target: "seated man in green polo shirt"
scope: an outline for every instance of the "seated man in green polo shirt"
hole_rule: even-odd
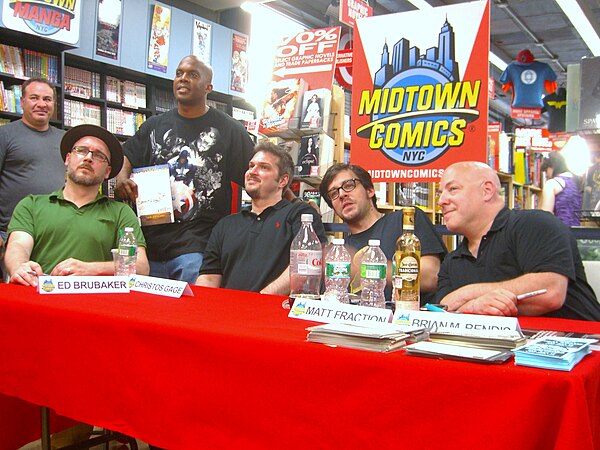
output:
[[[105,129],[94,125],[80,125],[69,130],[62,139],[60,149],[66,168],[67,175],[65,187],[48,195],[29,195],[18,203],[8,227],[8,238],[4,263],[12,283],[37,286],[37,276],[45,273],[55,276],[113,275],[114,271],[111,249],[118,247],[119,229],[133,226],[138,245],[136,273],[146,275],[150,271],[145,249],[145,241],[135,213],[130,207],[101,195],[98,190],[104,180],[114,177],[120,171],[123,161],[121,146],[117,139]]]

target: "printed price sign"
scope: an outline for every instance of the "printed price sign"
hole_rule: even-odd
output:
[[[294,36],[284,38],[277,49],[274,65],[273,80],[292,78],[303,78],[308,84],[310,89],[327,88],[331,87],[334,72],[340,32],[340,26],[320,29],[304,31]]]

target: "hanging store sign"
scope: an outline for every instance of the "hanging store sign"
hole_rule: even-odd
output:
[[[488,96],[489,5],[485,0],[448,6],[361,19],[357,21],[353,61],[353,84],[351,162],[367,169],[375,181],[438,181],[443,173],[444,168],[455,162],[467,160],[486,161]]]
[[[70,45],[75,45],[79,42],[80,34],[81,10],[81,0],[48,1],[44,0],[4,0],[2,4],[1,23],[7,28]]]

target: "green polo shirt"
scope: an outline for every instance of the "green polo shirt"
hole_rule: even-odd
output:
[[[30,258],[40,264],[44,273],[50,273],[58,263],[68,258],[74,258],[85,262],[106,261],[112,260],[111,249],[118,247],[119,230],[125,227],[132,227],[139,246],[145,246],[145,240],[135,214],[128,205],[110,199],[99,194],[94,201],[80,208],[64,198],[62,189],[47,195],[29,195],[17,204],[8,227],[9,234],[15,231],[24,231],[33,237],[34,247]]]

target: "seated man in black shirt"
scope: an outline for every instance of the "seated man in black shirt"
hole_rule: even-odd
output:
[[[342,220],[348,225],[351,234],[347,237],[347,245],[355,252],[353,270],[357,271],[361,250],[367,246],[370,239],[378,239],[382,242],[380,246],[388,261],[388,281],[385,292],[386,302],[391,302],[391,264],[396,248],[396,241],[402,234],[403,215],[401,211],[385,214],[377,210],[376,205],[375,189],[370,174],[360,166],[345,164],[335,164],[327,170],[320,185],[321,196]],[[415,235],[421,240],[421,263],[420,272],[421,304],[428,300],[424,293],[434,292],[437,286],[437,275],[440,265],[440,261],[446,253],[446,249],[439,235],[426,215],[419,208],[415,208]],[[353,278],[351,286],[352,292],[360,291],[360,275]]]
[[[508,210],[500,193],[501,186],[497,175],[489,166],[478,162],[460,162],[448,167],[441,178],[439,203],[448,229],[465,236],[457,249],[449,254],[442,264],[439,275],[437,298],[451,311],[504,316],[526,315],[537,316],[541,315],[584,320],[600,320],[600,305],[587,281],[575,239],[568,227],[550,213],[538,210]],[[517,301],[517,295],[546,288],[546,293]]]
[[[288,295],[290,291],[288,266],[289,266],[291,242],[301,228],[301,214],[313,214],[313,226],[323,244],[327,241],[323,225],[319,216],[314,208],[303,202],[291,203],[283,197],[283,193],[291,182],[294,171],[294,165],[291,157],[286,151],[267,141],[263,141],[256,146],[254,155],[245,174],[245,188],[252,201],[251,208],[243,210],[239,213],[225,217],[218,222],[212,232],[205,251],[203,263],[196,284],[204,286],[230,288],[271,294]]]

